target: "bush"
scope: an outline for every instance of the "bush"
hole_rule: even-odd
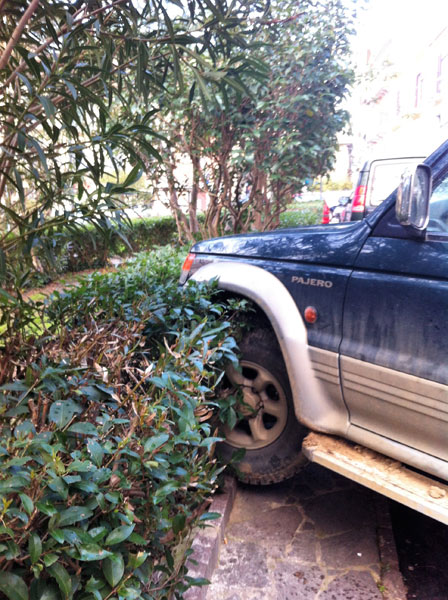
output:
[[[313,225],[321,223],[322,217],[323,201],[314,201],[312,202],[297,202],[290,206],[288,210],[280,215],[280,227],[294,227],[306,225]]]
[[[323,181],[322,186],[322,192],[331,191],[349,191],[352,189],[353,185],[349,178],[342,180],[335,180],[327,179]],[[317,182],[312,185],[308,187],[310,191],[320,191],[321,187],[319,182]]]
[[[235,341],[230,335],[225,306],[217,301],[213,287],[194,283],[181,290],[177,284],[181,256],[170,249],[135,258],[130,267],[105,276],[94,275],[72,290],[56,294],[45,310],[53,335],[22,342],[15,357],[9,356],[1,366],[8,382],[0,388],[1,465],[0,589],[10,600],[121,599],[182,597],[182,591],[196,581],[189,579],[184,566],[192,525],[215,515],[202,514],[221,470],[210,453],[217,438],[208,418],[214,406],[213,391],[220,378],[222,361],[235,360]]]
[[[87,226],[54,228],[43,234],[33,248],[33,270],[27,276],[26,287],[30,287],[47,282],[61,274],[89,269],[101,268],[107,265],[109,258],[114,255],[128,255],[135,252],[146,251],[157,246],[173,243],[177,230],[175,220],[171,217],[152,217],[148,218],[134,219],[129,222],[123,222],[121,229],[116,228]],[[13,262],[21,267],[25,264],[22,256],[13,256]],[[11,282],[6,282],[6,286]]]
[[[108,230],[102,230],[89,226],[77,229],[64,229],[55,235],[51,233],[48,237],[47,244],[53,244],[53,253],[56,258],[53,265],[46,258],[49,253],[45,252],[45,240],[40,248],[36,253],[41,260],[46,260],[48,269],[55,267],[56,273],[102,267],[106,265],[109,257],[113,255],[126,255],[132,252],[146,251],[156,246],[171,243],[177,231],[175,221],[172,217],[153,217],[149,218],[134,219],[129,222],[124,222],[120,230],[115,227]]]
[[[177,231],[175,219],[169,215],[164,217],[152,217],[132,220],[128,238],[134,252],[144,251],[155,246],[160,246],[168,244],[174,241],[177,236]],[[126,246],[123,243],[121,247],[125,253],[128,251]],[[118,247],[116,252],[121,253]]]

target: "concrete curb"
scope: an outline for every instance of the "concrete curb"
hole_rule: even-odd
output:
[[[229,519],[236,493],[236,482],[234,478],[226,475],[225,479],[224,492],[215,496],[208,510],[210,512],[216,512],[221,514],[220,518],[210,522],[209,526],[204,529],[198,530],[191,547],[193,553],[190,560],[187,561],[188,572],[188,576],[199,578],[204,578],[210,580],[218,561],[221,543],[224,537],[225,528]],[[208,586],[190,588],[184,595],[185,600],[205,600],[207,593]]]
[[[380,556],[381,568],[381,579],[384,587],[383,594],[384,600],[406,600],[407,596],[406,589],[399,566],[399,562],[396,548],[395,539],[393,534],[389,504],[386,498],[378,494],[376,501],[376,515],[378,531],[378,547]]]

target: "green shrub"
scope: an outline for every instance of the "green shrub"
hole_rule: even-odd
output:
[[[157,246],[174,243],[177,230],[175,220],[170,216],[135,219],[122,222],[121,228],[113,227],[105,223],[96,227],[92,225],[73,227],[61,227],[52,229],[40,236],[33,248],[33,268],[27,275],[26,287],[31,287],[42,282],[46,283],[63,273],[106,267],[109,258],[114,255],[128,255],[132,253],[149,250]],[[11,259],[23,272],[24,258],[13,251]],[[5,282],[3,287],[9,288],[9,282]]]
[[[323,202],[319,200],[318,201],[308,202],[297,202],[290,206],[289,209],[280,215],[280,227],[295,227],[305,225],[313,225],[321,223],[322,217]]]
[[[131,224],[131,228],[128,235],[130,244],[135,252],[144,251],[155,246],[159,246],[168,244],[172,242],[176,239],[177,233],[176,223],[174,218],[169,215],[164,217],[152,217],[132,220]]]
[[[134,219],[128,222],[123,222],[120,230],[113,228],[108,230],[96,228],[89,226],[78,229],[64,229],[61,233],[49,237],[54,246],[54,253],[56,257],[56,272],[77,271],[90,268],[96,268],[105,266],[109,257],[113,255],[125,255],[131,252],[145,251],[157,246],[167,244],[173,241],[176,230],[175,220],[171,217],[153,217],[149,218]],[[38,251],[37,253],[43,260],[46,254]]]
[[[337,180],[325,179],[322,184],[322,192],[331,191],[345,191],[343,190],[349,191],[352,189],[353,185],[350,179]],[[321,187],[319,182],[317,182],[312,185],[308,187],[310,191],[320,191]]]
[[[112,274],[87,278],[78,288],[55,294],[44,313],[52,323],[53,336],[23,342],[15,355],[2,365],[10,377],[0,390],[1,455],[0,504],[2,524],[0,528],[0,589],[10,600],[90,600],[180,598],[189,584],[202,582],[189,579],[184,566],[192,525],[215,515],[202,514],[205,502],[216,487],[220,468],[210,454],[217,437],[207,417],[215,405],[212,394],[220,378],[223,361],[234,360],[235,341],[230,335],[225,306],[217,301],[214,287],[195,283],[179,290],[177,279],[182,256],[174,251],[168,249],[137,257],[128,268]]]

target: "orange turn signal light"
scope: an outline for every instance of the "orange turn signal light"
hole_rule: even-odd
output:
[[[194,253],[189,253],[186,258],[182,267],[182,271],[190,271],[191,268],[196,256],[195,255]]]

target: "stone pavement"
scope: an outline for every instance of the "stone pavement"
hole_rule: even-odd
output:
[[[206,600],[381,600],[386,597],[392,600],[405,600],[404,588],[398,571],[394,549],[384,559],[384,554],[380,557],[380,547],[389,551],[390,541],[381,542],[388,520],[382,512],[387,512],[387,503],[375,493],[317,465],[310,464],[297,477],[284,483],[266,487],[257,487],[238,484],[236,496],[220,549],[219,561],[206,592]]]

